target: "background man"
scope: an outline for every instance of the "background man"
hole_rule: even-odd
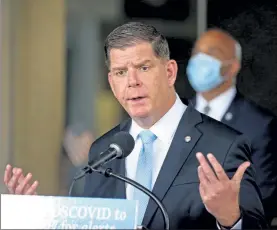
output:
[[[242,52],[239,43],[226,32],[218,29],[210,29],[201,36],[196,42],[193,50],[192,55],[187,67],[187,73],[189,81],[196,92],[196,96],[191,101],[197,110],[209,116],[230,126],[246,135],[251,141],[253,163],[256,170],[256,179],[261,191],[266,215],[269,221],[276,215],[277,211],[276,205],[277,167],[277,129],[275,117],[269,112],[250,101],[241,95],[236,88],[236,79],[241,67]]]

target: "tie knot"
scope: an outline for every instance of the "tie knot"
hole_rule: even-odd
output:
[[[205,115],[206,114],[207,115],[210,111],[211,109],[209,105],[208,104],[204,107],[203,111]]]
[[[149,130],[143,130],[145,131],[141,131],[139,135],[144,145],[145,144],[149,144],[154,142],[157,137],[156,135]]]

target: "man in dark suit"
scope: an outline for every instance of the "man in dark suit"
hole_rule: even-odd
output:
[[[186,107],[177,96],[174,87],[177,70],[176,62],[169,59],[169,50],[165,39],[153,27],[138,23],[129,23],[115,29],[107,38],[105,47],[107,64],[109,68],[109,82],[115,96],[128,113],[131,118],[116,127],[97,140],[92,146],[90,152],[90,160],[97,156],[93,153],[98,153],[107,148],[110,138],[119,131],[128,131],[134,138],[136,142],[135,148],[125,161],[113,161],[107,166],[120,173],[138,181],[141,149],[144,145],[140,131],[149,130],[155,134],[156,139],[152,147],[152,183],[150,188],[164,203],[169,213],[172,229],[189,228],[217,228],[216,220],[224,226],[233,227],[252,228],[258,228],[264,225],[262,219],[263,213],[258,191],[254,180],[253,169],[249,168],[244,175],[240,190],[237,186],[237,178],[234,174],[239,166],[249,159],[250,149],[245,139],[237,132],[197,112],[191,107]],[[132,190],[125,184],[111,178],[105,178],[100,175],[93,174],[87,177],[84,195],[90,197],[122,198],[133,199]],[[150,201],[147,206],[142,223],[150,228],[161,229],[163,225],[162,217],[154,202]],[[203,154],[198,153],[196,158],[196,152],[212,152],[219,163],[210,155],[209,159],[218,175],[214,175]],[[242,212],[247,216],[244,220],[237,215],[235,206],[240,206]],[[146,163],[143,176],[148,177],[149,168]],[[234,190],[238,192],[237,195],[227,193]],[[197,158],[200,163],[197,174]],[[235,205],[231,203],[232,199],[237,200]],[[233,178],[233,183],[226,177]],[[243,206],[248,210],[244,213]],[[220,165],[225,169],[225,174]],[[240,202],[236,199],[240,196]]]
[[[189,81],[196,92],[196,96],[190,102],[197,110],[241,132],[247,136],[251,142],[252,150],[251,156],[256,173],[256,180],[261,191],[266,217],[270,222],[277,213],[277,209],[276,202],[277,198],[276,194],[277,180],[277,132],[276,119],[274,115],[245,98],[237,91],[235,84],[237,75],[240,69],[241,57],[242,55],[240,45],[228,34],[224,31],[216,29],[210,29],[201,36],[197,41],[194,47],[192,56],[187,67],[187,73]]]
[[[162,200],[168,212],[172,229],[208,228],[213,229],[250,229],[267,227],[258,188],[255,181],[255,174],[250,161],[251,150],[245,137],[238,132],[198,112],[193,108],[182,103],[175,91],[174,85],[177,73],[177,62],[170,59],[167,41],[154,27],[141,23],[132,22],[122,25],[110,33],[105,43],[106,62],[109,68],[109,83],[115,96],[131,118],[120,124],[95,141],[91,147],[89,157],[91,161],[103,150],[107,148],[113,135],[121,131],[127,131],[134,137],[135,146],[131,154],[125,160],[116,160],[108,163],[107,167],[111,167],[115,172],[125,175],[135,180],[152,191]],[[97,174],[89,174],[86,179],[84,196],[91,197],[114,198],[122,198],[139,200],[138,223],[152,229],[163,229],[163,222],[161,214],[154,203],[145,195],[138,190],[112,178],[107,178]],[[7,166],[4,181],[11,193],[28,194],[34,194],[36,185],[30,185],[30,178],[24,178],[21,171],[17,169],[12,174],[12,166]]]

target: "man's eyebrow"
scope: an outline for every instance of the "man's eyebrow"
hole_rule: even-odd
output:
[[[135,63],[134,64],[135,67],[139,67],[143,65],[151,63],[151,60],[147,60],[149,59],[145,60]],[[125,66],[114,66],[116,67],[112,67],[111,70],[112,71],[120,70],[124,70],[128,68]]]
[[[134,64],[135,66],[139,66],[151,63],[151,60],[144,60],[140,62]]]
[[[111,70],[111,71],[122,70],[126,69],[126,66],[114,66],[116,67],[112,67]]]

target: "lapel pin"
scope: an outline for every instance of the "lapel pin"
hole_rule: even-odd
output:
[[[190,136],[186,136],[185,139],[186,142],[190,142],[191,141],[191,137]]]
[[[225,119],[228,121],[229,121],[233,118],[233,114],[230,112],[229,112],[225,115]]]

